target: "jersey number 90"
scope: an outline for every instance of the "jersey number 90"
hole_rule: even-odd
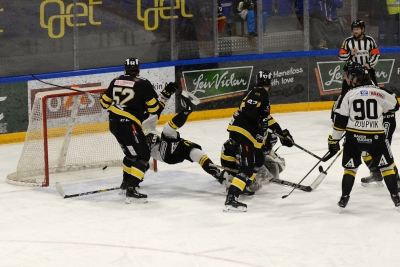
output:
[[[378,117],[377,101],[374,99],[368,99],[365,101],[361,99],[357,99],[353,101],[353,110],[358,114],[354,117],[356,120],[373,119],[377,119]]]

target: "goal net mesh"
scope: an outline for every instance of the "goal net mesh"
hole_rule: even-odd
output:
[[[37,93],[32,107],[23,150],[18,163],[16,172],[7,176],[7,181],[13,184],[33,186],[49,186],[49,174],[53,173],[71,171],[98,167],[122,165],[122,160],[124,156],[120,147],[114,136],[109,132],[108,117],[108,112],[100,107],[100,94],[107,88],[92,87],[78,89],[89,93],[81,93],[69,90],[60,90]]]

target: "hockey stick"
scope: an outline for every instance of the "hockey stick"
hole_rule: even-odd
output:
[[[271,178],[269,181],[280,185],[294,187],[303,191],[307,192],[311,192],[312,190],[313,189],[309,186],[306,186],[294,183],[289,181],[283,180],[276,178]],[[210,166],[211,166],[229,171],[236,173],[238,172],[238,170],[229,168],[214,164],[210,164]]]
[[[327,172],[331,167],[333,164],[339,157],[342,153],[343,152],[343,148],[330,164],[324,172],[324,170],[322,166],[319,166],[320,175],[319,173],[319,175],[314,182],[310,186],[312,190],[315,190],[321,183],[325,178],[327,176]]]
[[[81,196],[93,194],[106,192],[120,189],[120,187],[116,187],[112,188],[98,190],[85,192],[81,193],[74,194],[68,195],[67,196],[62,188],[61,184],[58,181],[57,183],[56,181],[55,186],[58,192],[62,198],[69,198]]]
[[[300,180],[301,181],[296,184],[299,185],[300,185],[303,180],[319,165],[322,160],[321,158],[317,163],[317,164],[313,166],[313,168]],[[289,194],[282,196],[283,199],[288,197],[296,188],[295,186],[289,193]],[[325,155],[324,158],[328,153],[329,155],[329,150]]]
[[[277,152],[278,150],[279,149],[283,146],[281,145],[277,148],[276,148],[274,152]]]
[[[318,160],[322,160],[322,158],[321,158],[308,150],[304,148],[299,145],[297,145],[293,140],[293,145],[307,153],[318,159]],[[275,132],[270,129],[268,129],[268,132],[272,133],[276,135],[281,139],[286,139],[288,138],[284,137],[279,134]]]
[[[32,77],[38,81],[45,84],[61,88],[70,90],[83,93],[90,94],[92,93],[81,90],[72,88],[73,84],[71,87],[59,85],[47,82],[44,81],[36,77],[35,75],[31,74]]]

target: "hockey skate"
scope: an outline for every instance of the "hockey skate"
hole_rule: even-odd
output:
[[[348,196],[341,196],[340,201],[339,199],[338,205],[340,209],[340,211],[346,207],[350,198],[349,194]]]
[[[225,186],[226,177],[228,176],[228,173],[224,170],[212,176],[220,183],[220,184]],[[228,185],[227,189],[229,187]]]
[[[399,208],[400,206],[400,198],[398,194],[394,195],[391,195],[391,198],[395,206],[395,207]]]
[[[246,186],[243,191],[242,195],[249,197],[250,197],[254,196],[255,192],[259,190],[262,186],[262,182],[261,184],[256,177],[253,181],[249,180],[248,181]]]
[[[192,94],[185,90],[181,93],[180,97],[181,101],[181,105],[187,110],[191,112],[195,110],[197,106],[200,102],[200,100]]]
[[[138,191],[138,187],[128,187],[126,191],[126,198],[125,203],[130,204],[134,202],[143,203],[147,203],[147,196],[146,194],[142,194]]]
[[[250,189],[249,186],[246,186],[242,193],[243,196],[249,197],[253,197],[255,194],[255,192]]]
[[[384,186],[383,182],[383,178],[380,171],[379,170],[375,170],[377,171],[370,172],[370,176],[362,178],[361,181],[361,185],[365,187],[373,186],[377,186],[382,187]]]
[[[236,197],[232,194],[228,194],[225,203],[225,208],[224,210],[225,212],[230,211],[237,211],[246,212],[247,210],[247,205],[238,201],[237,202],[237,197]]]
[[[127,185],[128,184],[124,181],[123,180],[120,186],[121,192],[120,190],[119,195],[127,194],[126,193]]]

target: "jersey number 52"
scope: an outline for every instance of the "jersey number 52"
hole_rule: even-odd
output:
[[[134,98],[135,93],[133,89],[132,88],[122,87],[114,87],[113,94],[114,92],[113,99],[114,101],[122,107],[126,107],[125,103],[126,103],[132,99]]]

